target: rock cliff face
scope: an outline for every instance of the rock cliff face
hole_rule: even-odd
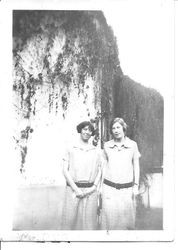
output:
[[[97,143],[102,132],[105,140],[108,136],[108,123],[113,114],[113,85],[116,73],[122,74],[119,64],[117,47],[115,38],[111,28],[108,25],[102,12],[98,11],[28,11],[20,10],[13,12],[13,84],[15,111],[15,115],[17,123],[14,137],[17,151],[19,155],[17,162],[20,167],[21,172],[28,172],[32,176],[39,175],[52,180],[55,178],[50,173],[57,173],[62,152],[61,151],[66,140],[71,140],[76,133],[75,128],[78,123],[83,120],[92,120],[99,132],[94,139],[94,143]]]

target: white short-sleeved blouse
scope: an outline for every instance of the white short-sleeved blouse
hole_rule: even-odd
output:
[[[114,140],[111,140],[105,143],[104,148],[104,153],[107,159],[107,165],[105,171],[105,179],[107,179],[113,182],[118,183],[125,183],[132,182],[134,179],[134,175],[133,160],[140,157],[141,156],[138,150],[138,147],[136,142],[126,137],[123,143],[119,148],[117,144]]]
[[[95,179],[100,167],[101,167],[101,155],[100,150],[91,144],[84,146],[79,142],[76,143],[68,147],[63,158],[63,160],[67,162],[69,172],[72,178],[75,182],[81,181],[89,182],[93,182]]]

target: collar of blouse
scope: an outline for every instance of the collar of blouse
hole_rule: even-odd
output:
[[[77,143],[72,147],[75,148],[85,151],[89,151],[95,149],[97,148],[93,145],[91,144],[93,143],[90,143],[86,144],[86,145],[79,142]]]
[[[112,140],[108,143],[108,147],[111,148],[118,147],[119,148],[123,147],[127,148],[131,148],[132,146],[132,141],[127,137],[125,137],[125,140],[120,144],[119,144],[113,140]]]

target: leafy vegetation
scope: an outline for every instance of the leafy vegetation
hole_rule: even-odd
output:
[[[140,151],[142,156],[140,159],[141,166],[141,170],[143,174],[150,172],[150,168],[157,168],[162,167],[163,163],[163,128],[164,110],[164,106],[163,97],[154,89],[148,88],[134,81],[127,76],[125,76],[116,79],[115,86],[115,105],[114,103],[115,111],[114,110],[115,116],[123,117],[128,125],[128,136],[137,142]]]
[[[13,13],[13,52],[14,74],[14,81],[13,85],[15,105],[17,109],[17,113],[21,119],[26,119],[32,121],[33,117],[38,115],[38,107],[40,93],[48,96],[47,105],[43,99],[43,106],[48,106],[47,113],[55,112],[55,114],[61,116],[65,119],[70,101],[71,93],[76,89],[79,97],[83,96],[83,105],[85,105],[88,97],[86,90],[89,87],[86,79],[90,78],[94,81],[95,85],[94,89],[95,99],[94,105],[98,115],[94,118],[96,126],[100,126],[98,119],[103,119],[103,114],[107,114],[107,121],[112,114],[113,106],[112,92],[115,75],[118,71],[119,65],[117,46],[115,38],[112,29],[108,26],[105,18],[102,12],[98,11],[40,11],[34,10],[30,11],[16,10]],[[23,159],[23,163],[25,163],[25,156],[28,150],[22,151]],[[28,143],[28,138],[26,143],[25,148]],[[89,110],[87,115],[90,116]],[[97,141],[99,137],[97,133]],[[17,140],[22,141],[18,137]]]

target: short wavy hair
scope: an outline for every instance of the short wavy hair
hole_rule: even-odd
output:
[[[95,131],[94,127],[90,121],[82,121],[84,122],[79,123],[76,128],[78,133],[81,133],[81,131],[84,127],[88,126],[92,133],[92,137],[93,136],[95,135]]]
[[[117,117],[113,119],[110,124],[110,133],[113,134],[112,132],[112,128],[115,123],[118,122],[123,128],[124,134],[126,135],[127,130],[128,126],[124,120],[125,119]]]

